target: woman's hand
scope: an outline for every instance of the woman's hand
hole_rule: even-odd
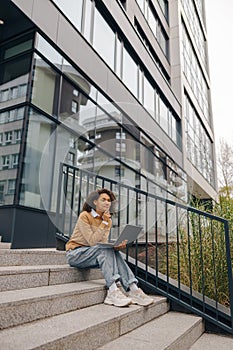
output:
[[[111,220],[111,215],[109,211],[110,210],[108,210],[104,212],[102,218],[104,221],[109,222],[110,218]]]
[[[125,241],[122,241],[119,245],[114,247],[115,250],[125,249],[128,241],[127,240],[123,240]]]

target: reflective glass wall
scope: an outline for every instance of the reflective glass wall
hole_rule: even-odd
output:
[[[27,36],[22,37],[20,57],[18,56],[17,47],[11,50],[16,54],[8,60],[4,60],[4,65],[9,69],[1,71],[2,82],[1,89],[1,106],[0,117],[1,127],[0,140],[1,144],[0,193],[1,204],[12,203],[34,208],[55,211],[56,205],[56,195],[59,184],[58,178],[60,162],[64,162],[79,167],[144,190],[149,190],[156,194],[183,201],[187,201],[186,176],[178,166],[141,131],[128,118],[119,108],[111,103],[102,93],[80,74],[78,70],[60,54],[39,34],[35,34],[35,45],[32,33],[31,46],[26,44],[28,40]],[[154,114],[166,128],[166,120],[170,115],[165,104],[152,105],[149,98],[145,102]],[[155,100],[159,98],[145,78],[145,88],[148,92],[148,96],[154,96]],[[13,69],[13,63],[20,63],[23,59],[22,71]],[[176,125],[166,131],[176,135]],[[130,60],[130,56],[125,52],[124,60]],[[16,42],[11,42],[13,48]]]
[[[174,112],[165,97],[160,90],[153,78],[144,66],[135,50],[122,35],[120,30],[98,4],[98,2],[87,0],[86,1],[80,0],[79,5],[75,5],[77,1],[72,1],[72,7],[69,2],[59,0],[51,1],[56,4],[62,12],[82,35],[84,36],[109,67],[114,71],[136,99],[140,102],[153,118],[167,134],[178,147],[181,148],[181,126],[179,118]],[[166,58],[169,59],[169,49],[168,40],[153,6],[149,0],[137,1],[144,15]],[[164,73],[162,66],[155,58],[152,48],[148,48],[154,59],[156,64],[164,77],[168,79]],[[142,40],[145,41],[142,31],[136,21],[135,26],[141,36],[143,36]],[[162,8],[167,9],[167,1],[159,1]],[[150,105],[147,104],[150,99]]]
[[[23,126],[25,114],[25,104],[27,97],[29,78],[31,67],[31,61],[34,36],[32,32],[26,35],[18,37],[4,44],[0,48],[0,205],[9,205],[14,203],[14,197],[16,189],[16,182],[18,173]]]

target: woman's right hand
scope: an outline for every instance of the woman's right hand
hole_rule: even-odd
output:
[[[104,212],[102,217],[104,221],[109,222],[110,218],[111,220],[111,215],[109,211],[105,211],[107,212]]]

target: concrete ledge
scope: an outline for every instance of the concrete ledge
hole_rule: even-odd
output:
[[[103,303],[106,293],[104,280],[97,280],[95,281],[91,281],[72,283],[60,285],[32,288],[13,291],[2,292],[0,296],[0,329],[8,328],[14,326],[63,313],[79,309],[96,304]]]
[[[67,264],[65,251],[58,251],[53,248],[47,248],[45,249],[20,249],[4,250],[0,250],[0,266],[18,266],[39,265],[54,265]]]
[[[98,269],[79,269],[73,268],[68,265],[58,265],[52,266],[48,265],[41,265],[37,266],[18,266],[0,267],[0,291],[14,290],[19,289],[31,288],[35,287],[52,285],[64,283],[69,283],[102,278],[102,272]]]

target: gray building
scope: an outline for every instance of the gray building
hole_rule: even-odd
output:
[[[54,234],[56,230],[55,218],[60,163],[66,163],[167,198],[187,204],[193,199],[210,202],[216,199],[216,170],[209,76],[204,0],[32,0],[3,0],[0,5],[0,187],[0,235],[15,248],[32,247],[52,247],[55,243]]]

